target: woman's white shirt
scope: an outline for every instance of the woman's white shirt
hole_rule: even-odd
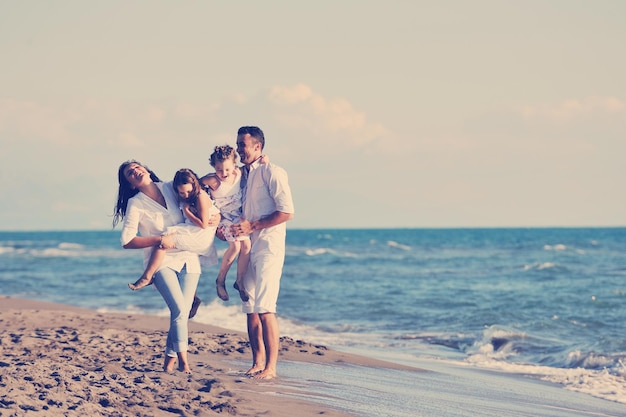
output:
[[[171,182],[155,182],[165,199],[167,208],[162,206],[141,192],[129,199],[123,225],[121,236],[122,246],[127,245],[135,236],[157,236],[163,234],[169,226],[184,223],[184,217],[179,207],[178,201]],[[164,267],[168,267],[176,271],[180,272],[185,265],[188,273],[201,273],[201,269],[198,255],[192,252],[173,250],[167,250],[166,256],[159,269]],[[148,264],[153,247],[144,248],[144,267]]]

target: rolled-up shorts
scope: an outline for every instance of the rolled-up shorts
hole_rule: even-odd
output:
[[[262,251],[264,252],[251,254],[249,266],[244,281],[244,287],[249,296],[249,300],[242,303],[242,311],[247,314],[254,313],[276,313],[281,278],[284,262],[284,252],[279,254],[266,251]]]

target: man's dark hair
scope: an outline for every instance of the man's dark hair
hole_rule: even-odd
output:
[[[263,131],[258,127],[256,126],[242,126],[244,127],[240,127],[237,133],[238,136],[248,134],[256,140],[261,144],[261,149],[265,148],[264,147],[265,140]]]

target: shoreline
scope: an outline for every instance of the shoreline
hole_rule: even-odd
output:
[[[278,378],[267,381],[252,380],[244,375],[250,364],[250,350],[245,333],[189,321],[189,358],[193,373],[189,375],[180,372],[166,373],[162,371],[163,351],[168,325],[168,318],[140,314],[104,313],[84,308],[46,302],[0,296],[0,343],[3,353],[0,363],[0,389],[4,392],[0,404],[0,415],[7,410],[12,413],[39,411],[51,415],[88,415],[92,416],[131,415],[210,415],[217,412],[245,416],[260,415],[287,416],[298,410],[298,416],[320,416],[340,417],[353,415],[314,401],[304,401],[298,398],[315,396],[312,392],[281,377],[280,370],[281,362],[314,363],[330,365],[339,364],[419,371],[414,368],[336,351],[323,346],[283,337],[281,341]],[[281,392],[278,402],[274,391],[279,387]],[[232,364],[241,365],[238,370]]]
[[[243,374],[250,364],[250,353],[246,334],[193,321],[189,323],[189,358],[193,374],[162,372],[163,352],[168,325],[167,317],[125,313],[101,313],[94,310],[40,301],[0,296],[0,389],[3,394],[0,400],[0,415],[24,415],[31,411],[48,416],[211,416],[219,413],[237,416],[324,416],[328,417],[367,416],[479,416],[483,417],[509,415],[533,417],[624,416],[623,405],[567,390],[558,386],[526,377],[471,368],[455,367],[425,359],[419,363],[422,368],[407,366],[355,354],[336,351],[325,346],[281,336],[278,378],[267,381],[252,380]]]

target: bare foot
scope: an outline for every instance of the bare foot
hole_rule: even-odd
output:
[[[219,298],[225,301],[229,301],[229,296],[225,287],[225,283],[224,282],[220,282],[216,280],[216,286],[217,294]]]
[[[175,367],[176,361],[176,357],[171,357],[166,355],[165,357],[163,370],[165,371],[163,372],[169,373],[173,372]]]
[[[263,371],[252,376],[253,379],[260,380],[267,380],[272,379],[277,377],[276,373],[277,372],[266,369]]]
[[[263,371],[263,368],[260,366],[255,365],[247,371],[246,370],[245,375],[249,376],[253,376],[258,374]]]
[[[240,285],[237,281],[233,285],[233,287],[237,290],[238,290],[240,297],[242,301],[247,302],[249,299],[249,297],[244,288],[243,284]]]
[[[178,371],[183,372],[190,375],[192,374],[192,372],[188,364],[183,364],[181,363],[178,368]]]
[[[197,295],[194,295],[194,299],[192,305],[189,315],[189,319],[193,318],[197,313],[197,311],[202,301],[202,300],[197,297]]]
[[[153,280],[152,279],[151,277],[143,276],[134,283],[129,283],[128,285],[130,289],[135,291],[140,289],[151,284]]]

